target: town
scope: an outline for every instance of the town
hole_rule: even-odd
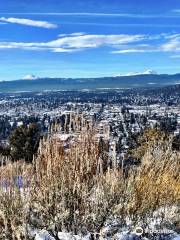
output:
[[[168,88],[157,90],[126,90],[118,89],[112,90],[106,89],[95,91],[86,90],[81,91],[31,92],[25,93],[23,92],[11,94],[0,94],[0,142],[2,146],[8,146],[8,139],[10,135],[14,130],[23,125],[27,126],[31,123],[37,124],[40,130],[42,136],[49,134],[54,124],[60,123],[63,127],[53,135],[54,138],[68,142],[73,140],[77,136],[78,132],[72,123],[79,115],[82,122],[88,122],[94,129],[96,133],[97,141],[103,140],[109,143],[109,154],[113,156],[116,160],[122,160],[128,150],[136,147],[137,137],[146,129],[158,128],[163,131],[168,133],[179,140],[180,133],[180,104],[179,89],[177,85],[173,94],[169,94],[170,89]]]

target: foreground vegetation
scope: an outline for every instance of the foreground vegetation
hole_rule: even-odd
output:
[[[142,144],[138,146],[137,151],[134,149],[132,154],[136,153],[135,157],[139,159],[139,164],[129,168],[125,175],[124,166],[119,167],[114,159],[109,157],[106,150],[106,145],[102,146],[96,140],[94,131],[89,127],[81,131],[80,136],[68,148],[64,148],[64,143],[50,137],[41,140],[37,156],[34,159],[32,164],[22,161],[13,162],[7,160],[6,165],[1,166],[0,177],[1,188],[0,189],[0,239],[10,239],[14,240],[27,239],[33,239],[33,229],[46,229],[55,239],[59,240],[58,233],[64,231],[85,235],[90,232],[93,240],[93,234],[98,233],[99,236],[103,236],[103,228],[107,220],[111,218],[117,218],[121,220],[122,225],[126,223],[127,218],[131,220],[134,225],[142,221],[145,227],[150,216],[161,207],[169,207],[178,205],[180,198],[180,167],[179,163],[180,159],[180,152],[172,148],[172,142],[171,138],[162,138],[157,134],[151,135],[151,141],[147,139],[147,132],[144,136]],[[177,226],[172,226],[176,229]],[[126,159],[124,165],[126,165]]]

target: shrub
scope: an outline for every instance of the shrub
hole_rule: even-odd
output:
[[[179,201],[180,185],[179,167],[180,153],[172,150],[172,140],[157,139],[153,140],[153,144],[148,145],[141,159],[141,165],[131,168],[127,178],[124,178],[122,169],[115,168],[116,164],[109,165],[110,159],[106,152],[102,153],[102,149],[97,141],[95,137],[95,132],[90,128],[81,131],[80,135],[70,144],[68,148],[64,148],[64,142],[50,137],[41,141],[37,156],[35,157],[32,165],[20,162],[14,163],[8,162],[6,166],[2,166],[0,178],[1,183],[0,194],[0,238],[4,239],[28,239],[28,228],[47,229],[50,235],[59,240],[58,231],[67,231],[76,234],[85,234],[87,231],[93,234],[96,232],[100,234],[105,223],[108,218],[116,216],[124,221],[128,216],[135,222],[140,219],[144,219],[160,207],[176,205]]]

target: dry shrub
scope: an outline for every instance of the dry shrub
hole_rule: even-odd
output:
[[[15,163],[7,162],[5,166],[1,166],[0,177],[0,239],[7,239],[17,240],[28,239],[27,230],[27,218],[28,210],[27,212],[28,202],[28,190],[29,180],[31,170],[31,166],[30,166],[23,162],[19,162]]]
[[[0,196],[0,226],[1,228],[0,239],[28,239],[28,235],[26,231],[27,226],[39,229],[46,229],[57,240],[59,231],[69,231],[75,233],[86,233],[87,231],[100,233],[102,228],[108,217],[116,215],[123,220],[126,216],[133,217],[135,220],[145,216],[159,207],[168,205],[170,206],[179,202],[180,185],[179,168],[180,153],[171,151],[171,142],[161,141],[147,149],[142,159],[140,166],[130,170],[129,177],[125,179],[121,169],[111,168],[109,166],[110,159],[106,153],[101,153],[98,143],[95,138],[95,132],[90,128],[82,130],[80,134],[69,147],[64,147],[65,143],[50,137],[41,141],[38,155],[31,166],[25,164],[20,162],[12,164],[8,162],[5,167],[1,167],[0,179],[2,184],[4,180],[8,180],[8,188],[5,190],[1,185]],[[21,176],[25,180],[25,184],[21,190],[14,184],[14,176]]]
[[[69,149],[65,151],[62,145],[51,139],[47,139],[46,142],[42,142],[41,144],[39,156],[34,163],[33,185],[31,187],[31,206],[32,212],[31,219],[31,223],[40,228],[46,227],[50,234],[58,239],[57,234],[58,231],[71,231],[75,233],[85,230],[93,232],[99,232],[103,224],[107,217],[111,212],[113,207],[120,199],[120,197],[123,192],[123,177],[114,169],[109,169],[104,173],[104,169],[108,159],[102,160],[99,155],[98,143],[96,142],[92,131],[86,131],[86,134],[79,135],[78,144],[76,141]]]
[[[130,190],[129,195],[129,199],[128,210],[130,215],[134,214],[140,216],[153,211],[162,206],[170,206],[178,204],[180,199],[180,174],[179,176],[180,168],[180,152],[173,152],[171,147],[172,141],[168,141],[166,142],[161,142],[157,143],[155,147],[148,149],[142,159],[142,163],[140,167],[136,171],[132,172],[129,181],[129,188]]]

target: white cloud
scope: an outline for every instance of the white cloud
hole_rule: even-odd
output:
[[[16,12],[13,14],[23,15],[41,15],[64,16],[73,16],[98,17],[106,17],[115,18],[119,17],[124,18],[158,18],[156,17],[163,18],[172,18],[176,17],[173,13],[179,12],[180,10],[180,9],[175,9],[170,12],[170,13],[154,14],[140,14],[123,12],[119,13],[97,12],[32,12],[24,13]],[[11,14],[13,13],[5,13],[7,14]]]
[[[143,40],[146,37],[143,35],[129,35],[121,34],[119,35],[80,35],[67,37],[61,38],[58,39],[47,43],[46,45],[50,47],[54,47],[73,48],[94,48],[102,46],[117,46],[123,44],[131,43]]]
[[[28,19],[14,18],[13,17],[9,18],[1,17],[0,20],[0,22],[9,23],[13,23],[17,24],[30,26],[37,27],[45,28],[49,29],[53,28],[57,28],[57,25],[55,24],[50,23],[46,21],[40,21]]]
[[[176,34],[169,34],[171,35],[167,34],[163,34],[162,37],[163,35],[165,39],[175,39],[180,37],[180,34],[178,33],[174,33]]]
[[[91,48],[95,48],[104,46],[115,47],[115,48],[120,46],[124,44],[127,44],[136,42],[144,40],[146,37],[143,35],[128,35],[124,34],[116,35],[81,35],[75,34],[77,35],[60,37],[57,39],[52,41],[46,42],[28,42],[30,43],[24,42],[0,42],[0,48],[8,49],[8,48],[32,50],[49,50],[55,52],[71,52],[84,49]]]
[[[173,36],[169,37],[170,40],[166,43],[161,45],[161,47],[162,51],[169,52],[180,52],[180,34],[174,34],[176,35],[171,35]]]
[[[116,54],[121,54],[140,53],[144,53],[163,52],[167,52],[180,53],[180,34],[171,34],[173,35],[167,34],[162,34],[158,35],[149,37],[150,43],[148,44],[130,45],[125,48],[124,47],[120,49],[112,51],[111,52],[111,53]],[[159,41],[157,42],[152,42],[150,41],[154,39],[154,40],[160,40],[161,44],[159,44]]]
[[[140,49],[125,49],[123,50],[116,50],[111,52],[111,53],[116,54],[120,54],[135,53],[143,53],[147,51],[148,50]]]
[[[52,51],[58,53],[68,53],[69,51],[69,53],[78,51],[78,49],[71,49],[57,48],[53,48]]]
[[[130,44],[127,46],[122,46],[121,49],[118,49],[110,52],[113,54],[123,54],[138,53],[146,53],[157,52],[159,51],[159,47],[154,45],[155,46],[148,44],[142,44],[134,45]],[[156,38],[157,37],[153,38],[156,39]]]
[[[0,42],[0,49],[18,49],[40,51],[49,51],[59,53],[69,53],[83,50],[103,47],[107,47],[111,48],[111,53],[116,54],[146,53],[159,52],[163,52],[180,53],[180,34],[168,34],[150,35],[152,36],[139,34],[131,35],[126,34],[112,35],[94,35],[82,33],[74,33],[70,34],[63,34],[59,35],[57,39],[47,42]]]
[[[76,33],[66,34],[60,34],[57,36],[62,37],[73,36],[77,36],[86,35],[86,33],[82,32],[74,32]]]
[[[172,12],[179,13],[180,13],[180,9],[173,9]]]
[[[180,57],[180,55],[173,55],[169,58],[175,59],[179,59]]]
[[[137,14],[125,13],[112,13],[94,12],[35,12],[23,13],[19,13],[17,12],[13,14],[23,15],[45,15],[62,16],[81,16],[98,17],[136,17],[141,16],[139,17],[144,16],[146,17],[151,16],[155,16],[153,15]],[[7,14],[11,14],[13,13],[5,13]]]
[[[167,43],[162,45],[161,48],[162,50],[166,52],[175,51],[180,51],[180,42],[178,41],[171,41]]]

